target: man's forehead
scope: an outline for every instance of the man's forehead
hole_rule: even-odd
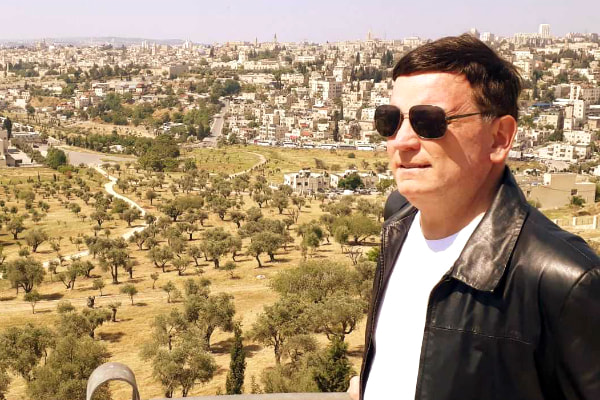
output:
[[[391,100],[392,104],[401,107],[419,104],[428,104],[452,107],[460,107],[462,104],[471,99],[472,91],[469,83],[464,75],[448,73],[435,72],[433,73],[423,73],[397,77],[394,82]]]

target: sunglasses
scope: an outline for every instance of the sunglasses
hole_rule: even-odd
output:
[[[421,139],[441,139],[446,133],[448,124],[453,120],[459,119],[475,115],[482,114],[481,112],[458,115],[447,116],[444,110],[438,106],[428,105],[416,105],[411,107],[408,114],[408,118],[413,129]],[[374,116],[377,132],[384,137],[390,137],[394,136],[402,124],[405,117],[398,107],[391,105],[381,105],[376,108]]]

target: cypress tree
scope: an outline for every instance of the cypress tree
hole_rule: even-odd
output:
[[[243,347],[242,336],[242,331],[239,324],[235,326],[234,331],[235,337],[233,346],[230,353],[231,354],[230,369],[226,378],[226,394],[230,395],[243,393],[244,376],[246,365],[245,357],[246,357],[245,351]]]
[[[347,390],[349,383],[351,377],[354,373],[352,366],[347,356],[347,345],[339,339],[335,338],[329,347],[326,355],[318,361],[315,369],[313,372],[313,378],[318,387],[321,392],[342,392]]]

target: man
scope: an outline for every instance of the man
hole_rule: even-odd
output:
[[[383,225],[381,254],[374,283],[372,304],[367,323],[365,350],[360,382],[354,380],[351,393],[364,399],[483,400],[600,399],[600,261],[583,240],[558,228],[538,211],[529,206],[505,164],[517,127],[520,78],[515,69],[480,41],[468,35],[439,39],[407,53],[393,70],[394,85],[390,105],[378,107],[375,119],[378,131],[387,138],[390,165],[400,194],[398,209]]]

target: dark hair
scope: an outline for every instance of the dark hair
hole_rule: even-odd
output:
[[[475,102],[484,116],[496,117],[506,115],[510,115],[518,120],[518,100],[521,90],[521,78],[519,73],[513,65],[500,57],[489,47],[481,41],[467,33],[457,37],[445,37],[423,45],[409,52],[400,59],[393,70],[393,78],[419,73],[434,72],[446,72],[464,75],[472,87]]]

